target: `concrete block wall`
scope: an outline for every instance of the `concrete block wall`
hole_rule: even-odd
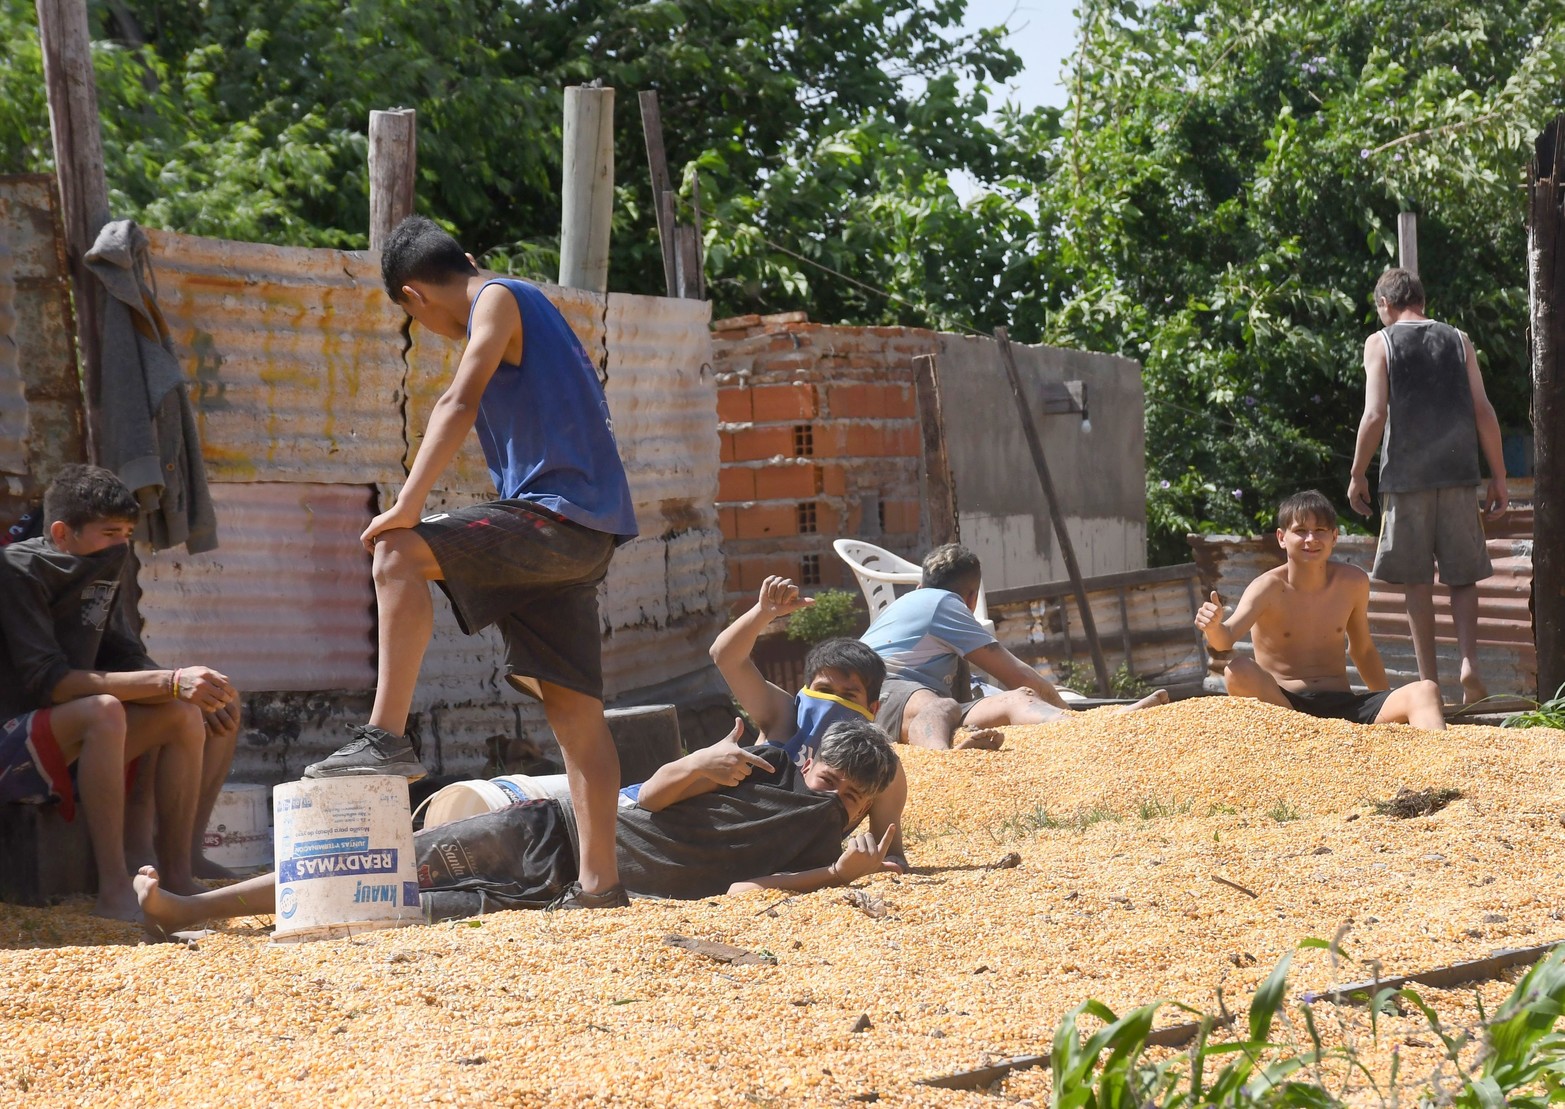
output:
[[[918,329],[825,326],[797,312],[766,316],[751,315],[716,321],[712,327],[721,451],[717,505],[727,572],[726,600],[732,610],[749,604],[766,575],[787,575],[809,590],[830,587],[856,589],[850,573],[830,548],[833,538],[860,537],[916,561],[925,544],[920,489],[922,458],[912,359],[939,350],[938,334]]]

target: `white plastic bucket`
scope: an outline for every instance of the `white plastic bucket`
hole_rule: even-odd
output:
[[[203,834],[203,853],[209,861],[234,870],[259,870],[273,864],[273,850],[269,786],[249,783],[226,784],[215,802],[210,820]]]
[[[429,797],[424,804],[424,828],[429,829],[503,808],[522,798],[514,798],[497,785],[485,780],[473,780],[447,785]]]
[[[414,860],[407,780],[399,776],[374,775],[299,781],[280,785],[274,790],[277,899],[274,944],[344,937],[365,931],[403,926],[423,921]]]
[[[538,776],[508,775],[491,779],[491,783],[506,792],[513,801],[534,800],[560,800],[569,798],[568,777],[563,774]]]

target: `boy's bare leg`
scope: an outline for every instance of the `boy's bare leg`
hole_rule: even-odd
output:
[[[97,869],[98,893],[93,912],[98,916],[134,921],[141,918],[128,870],[124,869],[125,769],[125,714],[121,702],[107,695],[81,698],[53,707],[49,722],[57,739],[66,742],[82,741],[77,765],[77,783]]]
[[[411,529],[394,529],[377,537],[373,562],[373,574],[378,616],[378,651],[376,692],[368,723],[399,737],[404,734],[419,672],[433,630],[434,608],[429,583],[442,577],[438,562],[426,541]]]
[[[216,712],[203,715],[206,734],[202,755],[200,787],[192,832],[191,851],[193,876],[198,879],[229,879],[237,877],[234,872],[205,858],[204,838],[217,800],[227,779],[236,748],[240,722],[239,705],[236,701]]]
[[[581,855],[578,877],[583,894],[601,893],[620,884],[615,849],[620,775],[619,757],[605,719],[603,701],[550,683],[539,683],[545,715],[560,745],[569,783],[572,805],[580,836]]]
[[[143,866],[152,864],[156,859],[154,840],[156,817],[154,786],[156,775],[157,752],[153,749],[136,761],[133,782],[125,800],[124,837],[124,850],[127,874],[134,874]]]
[[[1123,707],[1121,711],[1126,712],[1137,711],[1169,703],[1169,696],[1166,690],[1160,688],[1129,705]]]
[[[1464,704],[1473,704],[1487,697],[1486,688],[1479,674],[1477,662],[1478,640],[1478,592],[1476,584],[1449,587],[1452,614],[1461,658],[1460,673]]]
[[[1406,607],[1410,632],[1414,647],[1420,679],[1438,682],[1438,666],[1435,637],[1435,622],[1432,584],[1409,584],[1404,586]]]
[[[189,928],[200,922],[249,915],[268,915],[275,912],[275,875],[269,873],[229,886],[192,895],[180,895],[164,889],[156,868],[143,867],[134,879],[134,897],[139,903],[145,929],[155,938],[166,939],[171,933]]]
[[[154,843],[164,886],[177,893],[201,893],[205,889],[194,881],[191,866],[191,846],[196,808],[200,792],[205,727],[202,714],[194,705],[180,701],[152,705],[126,704],[126,758],[136,758],[155,747],[158,751],[153,787],[157,813]]]
[[[1059,708],[1046,702],[1033,689],[1021,688],[983,697],[968,713],[963,722],[968,726],[977,729],[1016,725],[1032,725],[1057,721],[1070,715],[1070,710]]]
[[[1439,686],[1433,681],[1421,680],[1401,687],[1393,691],[1383,704],[1374,723],[1406,723],[1425,730],[1442,731],[1446,729]]]
[[[955,731],[963,723],[960,705],[953,698],[943,697],[931,690],[919,689],[911,694],[904,706],[900,741],[911,745],[941,750],[950,749]]]
[[[1248,697],[1290,709],[1291,704],[1273,677],[1248,656],[1237,655],[1229,661],[1226,671],[1225,680],[1228,696]]]

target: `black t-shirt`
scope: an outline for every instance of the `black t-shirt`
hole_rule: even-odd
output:
[[[158,668],[147,654],[131,619],[128,580],[129,570],[128,545],[118,544],[94,555],[78,556],[59,551],[47,536],[10,544],[0,550],[0,722],[51,704],[53,690],[69,670],[136,671]]]
[[[756,768],[742,783],[681,801],[655,813],[638,808],[621,809],[618,822],[617,854],[621,881],[633,893],[679,899],[694,899],[723,894],[732,883],[778,873],[803,871],[831,865],[840,855],[847,814],[835,794],[811,790],[781,747],[759,745],[746,750],[767,760],[775,769],[771,775]]]

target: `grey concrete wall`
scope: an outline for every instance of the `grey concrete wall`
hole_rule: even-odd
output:
[[[1146,567],[1144,398],[1139,364],[1125,358],[1049,347],[1012,344],[1024,390],[1034,416],[1082,574],[1090,577]],[[942,335],[938,366],[947,444],[955,484],[962,541],[983,559],[986,590],[1018,588],[1060,580],[1067,575],[997,345],[992,339]],[[1060,396],[1069,381],[1084,384],[1090,432],[1079,412],[1045,414],[1045,399]]]

